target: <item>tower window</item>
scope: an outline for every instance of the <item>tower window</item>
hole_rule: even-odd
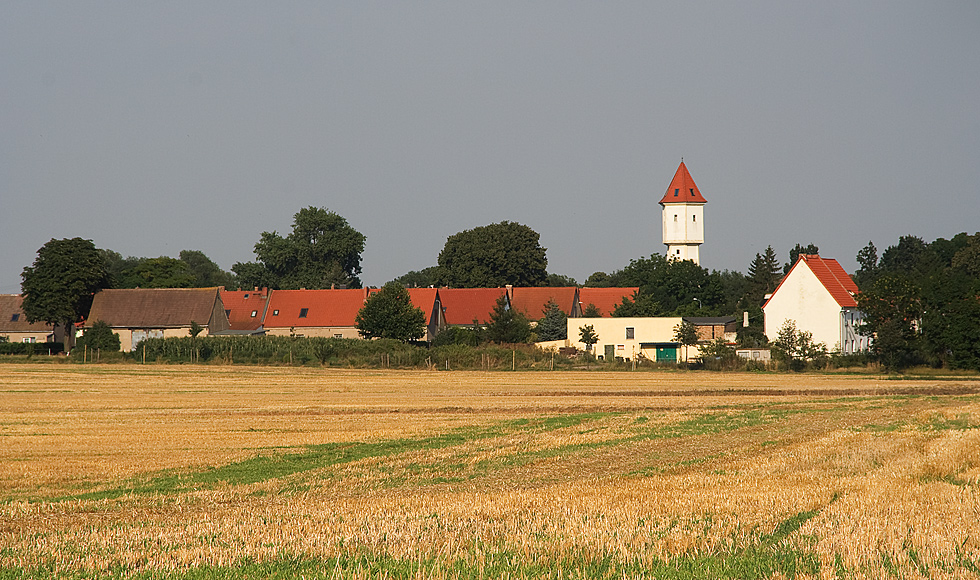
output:
[[[679,189],[675,189],[674,196],[677,197],[678,197],[679,193]]]
[[[692,218],[693,221],[696,222],[696,215],[693,215]]]
[[[693,188],[690,188],[690,192],[693,198],[694,195],[695,197],[695,193]]]
[[[676,251],[676,255],[680,255],[680,251],[678,248]]]
[[[675,214],[673,217],[674,222],[677,222],[678,220],[678,216]]]

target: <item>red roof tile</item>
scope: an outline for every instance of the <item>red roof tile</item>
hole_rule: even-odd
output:
[[[544,310],[549,300],[553,300],[566,315],[571,315],[575,307],[576,287],[516,287],[512,289],[511,306],[514,310],[523,313],[529,320],[538,320],[544,316]]]
[[[473,288],[461,289],[439,288],[439,296],[444,312],[446,324],[453,325],[467,325],[475,323],[484,324],[489,323],[490,315],[499,297],[505,294],[505,288]]]
[[[257,291],[237,291],[221,290],[220,292],[223,304],[228,317],[231,330],[256,330],[261,326],[269,299],[270,291],[265,288]]]
[[[354,327],[356,315],[363,306],[368,291],[364,289],[325,289],[323,290],[276,290],[272,292],[264,321],[264,328],[315,327]]]
[[[579,293],[580,311],[584,313],[589,304],[593,304],[598,307],[603,317],[611,317],[613,311],[616,306],[622,303],[623,297],[632,299],[634,293],[638,292],[639,287],[615,288],[591,288],[585,287],[579,289]]]
[[[680,203],[706,203],[706,199],[701,194],[683,161],[682,160],[668,188],[659,204]]]
[[[439,291],[435,288],[406,288],[413,306],[422,310],[426,317],[426,325],[435,322],[433,315],[436,304],[436,299],[439,295]],[[369,293],[372,295],[378,292],[380,288],[372,288]]]

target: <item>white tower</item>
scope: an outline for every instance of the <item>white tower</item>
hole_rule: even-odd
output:
[[[667,259],[690,260],[699,265],[699,247],[704,240],[703,208],[706,202],[692,178],[686,166],[682,160],[666,192],[660,202],[663,208],[663,242],[667,247]]]

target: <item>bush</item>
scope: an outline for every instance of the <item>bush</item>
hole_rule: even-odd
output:
[[[60,342],[26,343],[22,342],[0,342],[0,355],[22,355],[45,354],[56,354],[64,351],[64,344]]]

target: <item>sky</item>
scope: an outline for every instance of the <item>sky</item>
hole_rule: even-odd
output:
[[[294,213],[311,205],[335,211],[367,237],[360,279],[373,286],[434,264],[449,235],[506,219],[537,230],[548,257],[548,270],[583,281],[595,271],[613,272],[637,258],[663,253],[660,200],[682,158],[706,200],[701,265],[745,272],[754,256],[771,244],[784,262],[794,244],[812,244],[853,272],[856,253],[871,240],[880,252],[906,234],[930,241],[980,229],[980,2],[964,1],[682,2],[263,2],[210,0],[206,2],[6,2],[0,14],[0,293],[19,293],[22,271],[48,239],[81,237],[126,256],[175,256],[183,249],[201,250],[223,268],[254,259],[253,247],[263,231],[290,232]]]

